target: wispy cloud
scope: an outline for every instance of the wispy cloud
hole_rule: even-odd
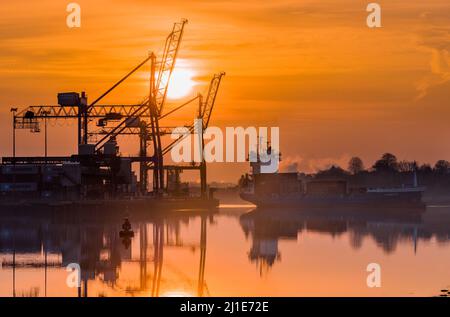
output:
[[[344,169],[346,169],[348,163],[351,157],[350,155],[344,154],[338,157],[331,157],[309,158],[303,157],[298,155],[294,156],[282,157],[282,161],[280,163],[280,171],[287,172],[304,172],[308,173],[315,172],[326,169],[330,168],[332,166],[338,166]]]
[[[438,25],[432,20],[433,16],[431,13],[427,12],[420,17],[426,22],[425,30],[420,33],[419,47],[427,52],[430,56],[429,65],[429,72],[416,83],[416,87],[418,92],[416,99],[420,99],[426,96],[431,88],[445,83],[450,81],[450,25],[448,24],[450,22],[450,18],[444,19],[447,23]]]

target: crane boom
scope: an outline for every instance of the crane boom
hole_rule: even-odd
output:
[[[154,102],[156,113],[156,117],[160,116],[166,96],[171,74],[173,70],[178,52],[179,47],[184,29],[184,25],[188,22],[184,18],[181,22],[175,23],[171,32],[166,39],[164,51],[159,67],[158,75],[156,81],[155,90],[152,97],[147,99],[147,102],[142,103],[139,109],[133,112],[133,117],[139,117],[149,109],[150,113],[150,117],[153,117],[152,112],[152,105]],[[120,134],[120,133],[126,129],[126,125],[130,119],[129,115],[115,128],[109,134],[104,136],[101,140],[96,143],[96,149],[98,150],[103,147],[108,137],[113,138]],[[159,128],[157,123],[156,125],[156,131],[153,140],[155,143],[156,139],[157,131]],[[151,54],[150,61],[152,58],[153,54]]]
[[[188,20],[184,19],[181,22],[175,23],[171,32],[166,39],[164,51],[160,65],[157,78],[156,85],[155,99],[156,103],[157,115],[159,116],[161,115],[166,97],[171,75],[175,64],[184,30],[184,27]]]
[[[222,78],[225,74],[225,72],[221,72],[219,73],[214,75],[210,83],[207,96],[204,103],[203,103],[200,116],[202,118],[203,122],[203,127],[205,130],[208,126],[217,95]]]
[[[74,119],[78,117],[79,108],[75,105],[71,106],[51,105],[37,105],[27,107],[16,115],[16,120],[35,119],[42,119],[45,117],[49,119]],[[89,116],[90,119],[99,118],[104,118],[113,115],[120,117],[128,116],[141,106],[141,104],[118,104],[114,105],[98,105],[92,106]],[[147,112],[143,114],[143,117],[149,118],[150,116],[148,109]]]
[[[199,114],[199,118],[201,118],[203,123],[203,129],[207,129],[211,117],[215,102],[219,89],[222,78],[225,74],[225,72],[221,72],[214,75],[210,82],[207,95],[205,101],[201,103]],[[189,134],[183,134],[173,141],[162,150],[163,155],[167,154],[175,145],[187,137],[194,131],[194,124],[188,127]]]

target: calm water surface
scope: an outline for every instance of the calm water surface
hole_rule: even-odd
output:
[[[307,214],[275,210],[263,212],[254,211],[252,206],[223,205],[217,214],[203,215],[182,211],[170,215],[146,217],[129,215],[134,237],[128,239],[119,237],[124,217],[59,217],[1,215],[0,223],[0,296],[284,296],[419,296],[434,296],[450,286],[450,207],[430,206],[424,215],[417,217],[344,216],[332,214]],[[367,288],[367,265],[372,262],[381,264],[381,288]],[[66,283],[68,273],[65,267],[70,263],[79,263],[81,267],[81,287],[69,288]]]

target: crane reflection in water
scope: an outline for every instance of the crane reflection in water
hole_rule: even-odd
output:
[[[156,216],[149,219],[130,219],[129,228],[127,221],[122,225],[120,218],[114,219],[75,219],[71,216],[67,218],[60,215],[54,218],[42,217],[27,218],[10,216],[0,222],[0,258],[3,270],[10,270],[12,292],[6,296],[47,296],[49,285],[48,273],[52,270],[64,268],[71,263],[79,263],[81,271],[81,282],[74,295],[81,297],[92,296],[89,290],[91,284],[98,296],[162,296],[191,295],[200,296],[209,295],[205,279],[207,228],[208,221],[212,221],[214,216],[203,213],[200,218],[200,233],[193,242],[185,243],[181,236],[181,226],[193,220],[193,215],[174,215],[167,217]],[[182,272],[175,272],[176,281],[172,281],[171,277],[163,278],[164,253],[168,249],[189,250],[198,260],[197,273],[195,277],[189,276]],[[43,293],[38,286],[29,285],[25,287],[18,287],[18,280],[33,270],[39,270],[43,284]],[[166,267],[165,272],[170,273],[171,267]],[[61,282],[66,279],[62,274]],[[175,284],[175,290],[171,288]]]
[[[309,276],[320,283],[322,277],[320,270],[330,256],[336,255],[336,247],[340,248],[339,258],[336,258],[336,270],[345,270],[337,278],[359,278],[356,273],[346,274],[345,268],[351,267],[353,273],[365,259],[364,251],[369,250],[379,258],[388,255],[391,267],[405,278],[411,278],[411,271],[402,271],[401,267],[405,262],[424,273],[423,262],[428,265],[426,286],[444,290],[447,274],[434,262],[429,260],[430,252],[441,258],[450,237],[450,219],[444,219],[439,211],[435,220],[426,215],[409,215],[357,214],[315,213],[245,208],[239,211],[220,207],[219,213],[191,212],[149,213],[145,215],[126,211],[122,214],[112,215],[69,213],[22,215],[16,214],[0,215],[0,296],[205,296],[231,294],[251,295],[261,287],[270,287],[283,281],[283,292],[277,292],[276,288],[264,290],[269,295],[299,294],[299,282]],[[81,283],[78,288],[68,288],[66,281],[68,273],[65,269],[70,263],[79,263],[81,271]],[[353,283],[355,295],[367,290],[363,279],[362,287]],[[404,294],[400,284],[391,287],[392,294]],[[316,284],[305,284],[302,290],[307,295]],[[128,217],[129,225],[124,222],[124,217]],[[243,283],[234,283],[238,277]],[[333,292],[341,294],[337,287]],[[127,230],[134,234],[123,234]],[[342,257],[342,251],[348,252]]]

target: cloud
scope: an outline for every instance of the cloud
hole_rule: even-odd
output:
[[[299,172],[299,168],[300,164],[305,160],[302,157],[298,156],[292,156],[290,157],[282,158],[279,169],[283,172]]]
[[[415,99],[420,99],[426,96],[430,88],[436,86],[444,84],[450,80],[450,58],[449,51],[445,49],[440,50],[434,48],[430,48],[431,53],[430,68],[431,72],[417,82],[416,86],[418,91],[418,95]]]
[[[416,87],[418,94],[416,100],[421,99],[429,93],[430,88],[447,83],[450,79],[450,27],[445,26],[433,26],[422,33],[421,38],[419,42],[419,46],[430,54],[429,68],[429,72],[416,83]]]
[[[280,172],[298,172],[313,173],[322,170],[327,169],[334,165],[346,169],[348,162],[351,158],[349,154],[344,154],[339,157],[333,158],[334,157],[311,158],[307,158],[300,156],[296,156],[282,157],[280,164]]]

